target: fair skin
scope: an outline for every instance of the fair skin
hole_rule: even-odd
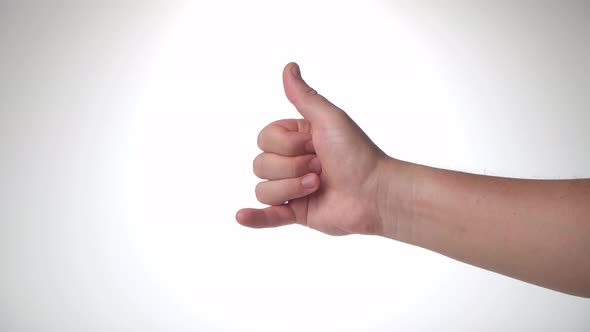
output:
[[[257,228],[274,227],[297,223],[331,235],[364,234],[382,236],[425,248],[461,261],[541,286],[577,296],[590,297],[590,179],[564,180],[528,180],[485,176],[432,168],[391,158],[378,148],[348,115],[314,90],[301,78],[299,67],[294,63],[289,63],[282,74],[286,96],[304,118],[279,120],[268,125],[258,135],[258,145],[263,151],[254,161],[254,173],[265,181],[256,186],[256,195],[259,201],[270,206],[263,209],[246,208],[237,212],[236,219],[241,225]]]

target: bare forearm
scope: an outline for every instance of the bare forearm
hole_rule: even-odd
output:
[[[386,168],[390,175],[391,182],[386,187],[388,202],[384,203],[382,235],[438,252],[458,260],[522,280],[575,295],[590,296],[590,180],[526,180],[486,176],[443,170],[389,159]]]

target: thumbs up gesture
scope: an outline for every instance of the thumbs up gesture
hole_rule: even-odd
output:
[[[273,227],[296,223],[304,225],[331,235],[362,234],[380,234],[382,226],[381,205],[385,204],[389,191],[387,182],[384,178],[390,170],[391,159],[377,147],[346,113],[319,94],[302,79],[299,65],[290,62],[283,71],[283,84],[287,97],[304,119],[287,119],[276,121],[266,126],[258,135],[258,145],[263,152],[254,159],[254,172],[260,179],[268,180],[258,184],[255,191],[258,201],[271,206],[263,209],[241,209],[235,217],[241,225],[257,228]]]

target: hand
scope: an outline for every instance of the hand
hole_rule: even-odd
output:
[[[260,202],[271,206],[264,209],[241,209],[236,216],[237,221],[244,226],[259,228],[280,226],[295,223],[302,224],[331,235],[359,234],[379,234],[381,226],[379,207],[383,189],[380,185],[385,161],[389,159],[352,120],[347,114],[320,95],[302,80],[298,64],[290,63],[283,70],[283,82],[286,96],[304,118],[279,120],[270,124],[261,131],[258,138],[258,145],[263,151],[254,161],[254,172],[258,177],[268,180],[257,185],[255,194]]]
[[[257,200],[272,206],[262,209],[241,209],[236,216],[237,222],[250,227],[270,227],[299,223],[332,235],[342,235],[355,233],[380,235],[428,249],[464,262],[546,287],[581,296],[590,297],[590,245],[590,179],[562,180],[530,180],[493,177],[443,170],[396,160],[385,155],[343,111],[318,94],[302,80],[297,64],[288,64],[282,74],[286,95],[305,119],[276,121],[264,128],[259,135],[258,143],[263,152],[254,160],[254,173],[267,181],[256,186]]]

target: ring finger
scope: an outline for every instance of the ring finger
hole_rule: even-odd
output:
[[[319,188],[320,182],[319,175],[312,173],[308,173],[302,177],[262,182],[257,185],[255,191],[258,201],[264,204],[273,205],[280,205],[290,200],[306,196],[313,193]]]

